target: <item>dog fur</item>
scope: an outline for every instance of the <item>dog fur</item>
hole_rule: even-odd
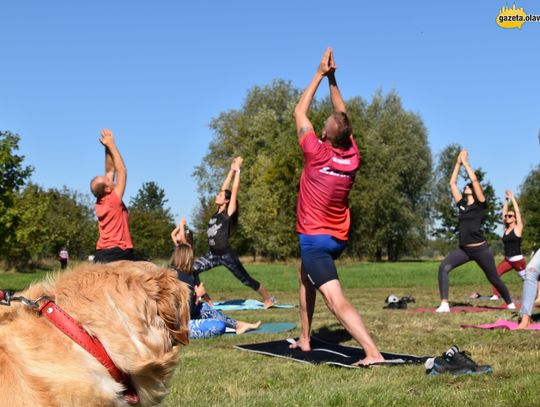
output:
[[[143,406],[158,404],[167,393],[167,384],[178,362],[180,345],[188,343],[189,291],[186,285],[179,281],[173,271],[157,267],[153,263],[121,261],[108,264],[83,266],[57,275],[35,284],[19,295],[34,300],[41,296],[49,296],[60,307],[78,321],[89,334],[99,339],[118,368],[129,374]],[[0,406],[128,406],[122,396],[123,386],[114,380],[103,365],[50,322],[19,302],[12,302],[10,306],[0,306]]]

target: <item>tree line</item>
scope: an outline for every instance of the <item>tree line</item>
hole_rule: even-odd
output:
[[[83,259],[94,253],[98,234],[97,221],[94,210],[95,199],[88,193],[83,193],[64,187],[60,189],[54,188],[45,189],[29,181],[34,168],[23,164],[24,156],[17,154],[20,137],[10,132],[0,132],[0,262],[4,263],[0,269],[15,269],[26,270],[40,264],[40,259],[56,257],[62,248],[67,248],[71,258]],[[129,203],[130,219],[130,227],[133,239],[137,246],[137,255],[150,259],[166,257],[172,253],[169,234],[174,226],[174,220],[170,209],[165,207],[167,200],[163,189],[155,182],[145,182]]]
[[[347,108],[361,154],[362,164],[350,197],[352,219],[348,254],[355,257],[395,261],[405,257],[420,257],[429,245],[443,254],[456,241],[457,212],[447,184],[461,146],[449,143],[434,160],[428,142],[427,131],[420,116],[404,109],[399,95],[394,91],[387,94],[376,93],[370,102],[356,96],[347,101]],[[298,246],[295,231],[297,194],[303,158],[298,144],[292,113],[301,92],[285,80],[276,80],[268,86],[256,86],[249,90],[242,106],[222,113],[211,121],[210,128],[213,134],[207,153],[193,173],[198,185],[199,204],[192,215],[191,226],[194,232],[196,254],[206,252],[206,224],[215,210],[214,199],[229,167],[231,158],[240,155],[244,160],[239,197],[239,225],[231,240],[238,253],[275,261],[298,256]],[[26,267],[44,257],[54,257],[63,246],[68,247],[72,256],[84,257],[93,252],[97,236],[97,225],[91,196],[64,187],[45,189],[29,181],[34,168],[23,165],[24,157],[18,154],[19,135],[5,131],[0,133],[0,260],[13,267]],[[172,250],[169,234],[174,226],[174,219],[163,190],[154,180],[143,184],[129,203],[131,231],[135,249],[139,255],[150,258],[168,257]],[[525,178],[517,194],[525,223],[524,250],[532,250],[540,246],[540,166],[536,166]],[[488,203],[488,214],[484,227],[490,240],[498,241],[495,231],[500,221],[501,203],[483,169],[477,168],[477,175],[484,188]],[[332,110],[330,99],[314,101],[309,115],[315,129],[320,129]]]

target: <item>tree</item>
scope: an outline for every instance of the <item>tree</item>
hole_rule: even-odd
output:
[[[362,164],[354,187],[350,197],[350,204],[353,217],[351,232],[350,250],[380,260],[385,253],[390,261],[395,261],[405,255],[417,256],[424,245],[429,218],[432,160],[426,130],[421,119],[417,114],[405,111],[402,106],[400,96],[394,91],[385,96],[379,91],[368,106],[359,98],[348,103],[348,111],[353,121],[354,129],[361,152]]]
[[[134,198],[131,199],[129,208],[130,212],[129,221],[131,234],[135,250],[138,255],[149,258],[162,258],[169,257],[172,252],[172,243],[169,235],[175,226],[173,217],[169,208],[165,207],[167,200],[165,197],[165,192],[156,182],[145,182],[141,187]]]
[[[77,257],[81,258],[86,256],[94,251],[97,234],[97,226],[88,197],[70,190],[65,187],[61,190],[55,189],[44,190],[36,184],[30,183],[16,197],[16,209],[17,229],[5,254],[8,265],[20,269],[39,263],[40,259],[55,257],[62,247],[66,247],[73,258]]]
[[[518,200],[524,224],[523,247],[524,252],[526,253],[532,250],[536,250],[540,249],[540,165],[532,169],[525,179],[520,187],[520,192]]]
[[[276,80],[269,86],[255,87],[249,91],[244,104],[241,110],[232,110],[221,114],[211,122],[210,127],[214,132],[215,136],[203,161],[194,171],[194,175],[197,179],[201,202],[207,205],[206,209],[195,212],[194,224],[197,229],[198,240],[206,240],[206,227],[209,217],[213,214],[212,201],[226,175],[233,157],[240,155],[244,160],[241,183],[238,200],[240,207],[238,232],[233,235],[233,243],[240,252],[245,250],[255,256],[262,255],[272,258],[282,258],[297,254],[297,239],[295,233],[295,209],[302,158],[299,149],[292,114],[294,106],[299,96],[299,90],[293,89],[289,82]]]
[[[433,236],[444,241],[448,242],[448,246],[453,245],[457,239],[456,230],[458,223],[458,211],[450,190],[449,183],[457,157],[462,148],[459,144],[450,144],[441,151],[438,164],[434,172],[435,185],[433,195],[433,203],[434,223],[431,231]],[[501,204],[491,183],[487,181],[485,172],[478,166],[475,171],[478,180],[482,186],[486,200],[487,205],[483,228],[486,233],[486,237],[490,240],[500,239],[494,232],[500,222],[501,210]],[[459,174],[465,182],[469,182],[462,167]]]
[[[4,257],[4,255],[7,251],[7,245],[9,241],[14,239],[14,235],[17,229],[17,220],[14,208],[17,193],[29,178],[34,169],[30,166],[23,166],[24,156],[14,154],[19,149],[18,145],[20,138],[19,136],[10,132],[0,132],[0,257]]]

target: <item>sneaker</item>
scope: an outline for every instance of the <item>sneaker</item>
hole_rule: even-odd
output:
[[[446,302],[442,302],[440,306],[437,308],[435,312],[440,313],[446,313],[450,312],[450,308],[448,303]]]
[[[487,365],[479,365],[471,359],[470,354],[465,351],[460,351],[458,347],[454,345],[447,351],[440,356],[428,359],[425,363],[426,370],[426,374],[433,376],[448,373],[452,374],[454,376],[468,374],[475,374],[492,373],[493,370],[491,366]]]
[[[511,310],[515,310],[516,308],[515,304],[513,302],[509,304],[507,304],[507,309]]]
[[[495,301],[499,300],[499,296],[497,295],[492,295],[490,298],[490,300]]]

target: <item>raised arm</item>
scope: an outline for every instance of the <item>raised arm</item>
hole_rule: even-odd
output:
[[[508,202],[511,198],[511,192],[510,190],[506,190],[505,193],[505,198],[502,210],[502,216],[503,226],[505,222],[505,218],[508,211]]]
[[[334,112],[341,112],[346,113],[346,106],[343,99],[339,89],[337,83],[335,76],[336,65],[334,60],[333,51],[330,55],[330,69],[327,74],[329,84],[331,100],[333,106]]]
[[[234,171],[231,163],[231,167],[230,167],[226,177],[221,187],[221,191],[223,191],[229,189],[232,180],[233,174],[234,176]],[[234,159],[233,162],[234,164]]]
[[[113,173],[113,180],[115,174],[116,180],[115,179],[116,184],[114,190],[121,200],[125,191],[127,180],[127,170],[124,163],[119,151],[116,147],[112,131],[108,129],[103,129],[101,132],[101,136],[100,141],[105,147],[107,151],[106,154],[109,154],[114,168]],[[109,173],[107,168],[106,167],[107,174]],[[106,159],[106,166],[107,164],[107,157]]]
[[[459,153],[457,159],[449,183],[452,195],[455,201],[458,202],[462,199],[462,195],[460,190],[458,189],[457,182],[458,177],[460,168],[462,163],[461,160],[461,153]]]
[[[462,150],[461,155],[461,160],[463,165],[467,172],[468,176],[472,183],[474,192],[476,196],[480,202],[485,202],[485,197],[481,186],[474,171],[470,165],[468,161],[468,154],[467,150]]]
[[[227,212],[230,217],[236,212],[237,208],[237,197],[239,188],[240,180],[240,169],[243,161],[242,157],[236,157],[231,165],[231,169],[234,173],[234,178],[232,187],[230,200],[227,208]]]
[[[516,219],[516,222],[515,231],[518,236],[522,236],[523,226],[522,219],[518,203],[513,194],[511,190],[507,191],[509,194],[509,198],[511,199]]]
[[[105,174],[106,176],[109,180],[114,182],[115,175],[115,171],[113,159],[111,154],[108,148],[105,148]]]
[[[184,217],[182,217],[178,225],[171,233],[171,237],[175,245],[178,246],[182,243],[189,244],[186,237],[185,233],[185,229],[186,221]]]
[[[324,54],[316,72],[307,88],[306,88],[294,110],[294,115],[296,126],[297,134],[299,138],[309,131],[313,130],[313,126],[307,116],[308,110],[320,83],[325,76],[333,69],[331,64],[333,64],[332,49],[328,47]]]

